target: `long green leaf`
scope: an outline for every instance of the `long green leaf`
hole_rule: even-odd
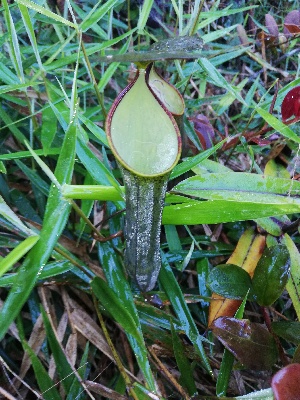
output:
[[[279,215],[298,213],[300,212],[300,204],[295,204],[284,201],[282,204],[262,203],[238,202],[219,200],[214,200],[210,201],[192,201],[180,204],[171,205],[164,208],[162,222],[164,224],[186,225],[205,224],[212,224],[239,221],[251,220],[264,217],[269,217]]]
[[[95,295],[103,306],[112,316],[125,330],[128,333],[134,337],[141,347],[143,344],[143,339],[139,331],[138,331],[134,316],[128,311],[122,302],[117,294],[99,277],[95,277],[91,282],[91,287]]]
[[[300,254],[295,244],[289,235],[285,234],[283,242],[287,247],[290,255],[291,261],[290,272],[290,276],[288,281],[286,287],[291,299],[299,321],[300,317],[300,272],[299,268],[300,262]]]
[[[260,107],[256,107],[255,109],[267,123],[283,136],[297,143],[300,143],[300,139],[299,137],[290,127],[286,125],[274,116],[267,111]]]
[[[63,24],[71,27],[77,30],[78,30],[78,26],[75,24],[58,15],[34,2],[30,0],[16,0],[16,2],[29,8],[45,16]]]
[[[139,34],[143,34],[143,31],[147,22],[151,9],[153,5],[154,0],[144,0],[143,3],[140,13],[139,19],[137,24],[138,32]]]
[[[56,243],[60,235],[66,224],[70,210],[70,206],[69,202],[62,198],[60,192],[54,184],[51,188],[47,204],[43,225],[38,243],[33,247],[26,257],[18,272],[17,276],[0,312],[0,341],[26,301],[32,290],[41,271],[49,258]],[[76,125],[73,121],[70,125],[64,139],[63,145],[55,171],[56,178],[60,184],[70,183],[72,176],[75,159]]]
[[[174,327],[172,323],[171,328],[173,345],[173,349],[178,367],[180,372],[180,383],[187,389],[190,396],[196,395],[197,390],[193,376],[193,370],[191,366],[190,361],[185,353],[185,348]]]
[[[39,236],[30,236],[23,241],[4,258],[0,260],[0,277],[10,269],[16,263],[35,245],[39,239]]]
[[[26,30],[28,35],[36,58],[40,69],[44,70],[37,44],[37,43],[34,30],[28,10],[25,6],[20,3],[19,2],[19,7]]]
[[[148,386],[153,391],[155,391],[155,386],[147,355],[148,354],[143,337],[140,322],[133,298],[131,290],[124,274],[123,269],[117,258],[115,250],[109,243],[101,243],[99,246],[99,257],[105,273],[108,283],[109,289],[113,291],[115,296],[122,302],[122,308],[125,308],[134,322],[135,330],[135,334],[126,329],[127,336]]]
[[[164,255],[162,253],[162,267],[159,276],[159,281],[168,297],[177,316],[181,323],[182,328],[185,332],[185,333],[191,341],[205,368],[208,372],[212,374],[211,368],[203,347],[203,340],[206,340],[199,333],[193,318],[192,317],[185,301],[181,290],[167,261]]]
[[[6,203],[2,197],[1,195],[0,198],[0,215],[1,215],[12,224],[20,231],[27,236],[30,235],[28,236],[34,235],[34,232],[26,226],[23,223],[20,219],[11,209]]]
[[[212,200],[221,200],[235,202],[243,202],[275,204],[283,204],[300,205],[298,197],[300,190],[300,182],[294,180],[248,173],[229,172],[227,173],[205,174],[189,178],[176,185],[171,191],[175,193]]]
[[[238,89],[235,88],[230,85],[209,60],[205,58],[199,58],[199,63],[204,70],[207,74],[210,79],[212,80],[214,84],[227,90],[238,100],[243,104],[246,105],[245,101],[244,100],[241,96]]]
[[[114,248],[109,242],[105,243],[99,244],[98,250],[99,258],[104,270],[108,285],[122,301],[123,305],[130,314],[134,321],[136,329],[140,337],[143,337],[140,321],[129,284],[126,279],[121,265],[118,259]],[[147,355],[148,353],[145,344],[143,340],[139,340],[133,335],[130,332],[126,331],[127,336],[146,381],[150,390],[155,391],[155,386],[153,377]]]
[[[120,1],[118,0],[107,0],[100,8],[99,6],[101,2],[100,0],[93,9],[87,14],[85,18],[79,26],[82,31],[84,32],[93,27],[93,25],[97,23],[101,18],[103,18],[114,5]]]

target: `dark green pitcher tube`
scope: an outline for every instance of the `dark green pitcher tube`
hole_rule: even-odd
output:
[[[161,265],[160,252],[160,230],[162,213],[167,183],[171,170],[178,162],[181,152],[181,141],[179,129],[176,122],[165,103],[171,103],[173,97],[176,102],[174,108],[182,108],[182,100],[178,92],[174,90],[156,74],[150,71],[150,67],[138,69],[135,80],[125,88],[118,96],[109,112],[106,123],[106,131],[111,150],[121,166],[125,186],[126,206],[126,212],[124,234],[126,242],[125,247],[125,266],[128,273],[136,282],[142,291],[148,291],[154,288]]]
[[[125,263],[128,274],[134,279],[142,291],[147,291],[152,290],[155,285],[159,272],[161,264],[160,249],[160,239],[162,212],[169,174],[164,175],[153,178],[146,178],[135,175],[123,168],[123,174],[126,197],[126,215],[124,232],[126,240],[125,255]]]

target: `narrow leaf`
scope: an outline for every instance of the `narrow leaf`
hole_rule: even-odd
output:
[[[36,244],[39,239],[39,236],[31,236],[27,238],[22,242],[15,248],[4,258],[0,260],[0,277],[10,269],[17,262]]]
[[[160,284],[163,286],[165,292],[170,300],[174,310],[178,318],[181,322],[183,328],[186,334],[192,342],[196,352],[197,352],[201,359],[204,366],[209,373],[211,373],[211,368],[203,347],[202,341],[205,340],[199,333],[197,328],[188,308],[183,296],[180,288],[165,257],[163,255],[162,260],[162,266],[159,277]]]
[[[298,135],[288,126],[286,125],[268,112],[260,107],[256,107],[256,110],[267,123],[283,136],[297,143],[300,143],[300,139]]]

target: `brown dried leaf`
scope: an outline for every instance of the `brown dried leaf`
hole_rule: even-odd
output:
[[[92,392],[99,394],[106,398],[114,400],[124,400],[128,399],[128,396],[124,396],[117,392],[99,383],[98,383],[91,381],[85,381],[85,384],[88,389]]]
[[[249,45],[249,39],[247,35],[247,33],[243,25],[239,24],[237,26],[237,31],[241,44],[246,46]]]
[[[76,362],[77,356],[77,332],[70,334],[65,348],[67,356],[70,361],[71,365],[74,367]]]
[[[57,330],[54,329],[54,332],[59,343],[61,344],[61,345],[63,349],[62,343],[66,330],[68,322],[68,315],[66,311],[65,311],[60,320],[58,326]],[[49,376],[53,379],[55,374],[56,368],[55,360],[54,360],[53,356],[51,356],[49,364],[48,372]]]
[[[72,308],[71,312],[70,317],[75,328],[79,332],[88,340],[93,344],[102,352],[108,357],[113,360],[113,357],[110,349],[105,339],[101,330],[94,320],[79,306],[80,305],[70,298],[70,304]]]
[[[293,10],[287,14],[284,20],[284,34],[287,36],[292,36],[293,34],[298,33],[300,32],[300,10]]]
[[[35,323],[32,330],[30,337],[28,341],[28,344],[35,353],[36,354],[38,353],[45,339],[45,332],[43,324],[43,319],[41,314],[40,314]],[[20,378],[24,378],[28,370],[31,366],[31,361],[29,356],[27,352],[25,352],[23,357],[19,374]]]

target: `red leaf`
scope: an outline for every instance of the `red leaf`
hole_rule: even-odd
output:
[[[290,90],[285,97],[282,103],[281,108],[282,119],[284,123],[285,122],[289,119],[293,117],[300,118],[300,86],[299,86]]]
[[[294,33],[298,33],[300,32],[300,11],[298,10],[293,10],[287,14],[284,20],[284,34],[288,36],[290,36]],[[299,30],[297,30],[298,27]]]
[[[300,372],[300,364],[291,364],[285,367],[279,371],[273,376],[271,384],[272,389],[274,394],[275,400],[299,400],[300,398],[299,380]]]
[[[264,370],[269,369],[273,366],[277,359],[277,348],[273,337],[267,329],[263,325],[256,323],[252,323],[248,320],[225,317],[219,317],[218,319],[214,320],[210,327],[213,333],[229,351],[233,353],[236,358],[245,366],[250,369]]]

